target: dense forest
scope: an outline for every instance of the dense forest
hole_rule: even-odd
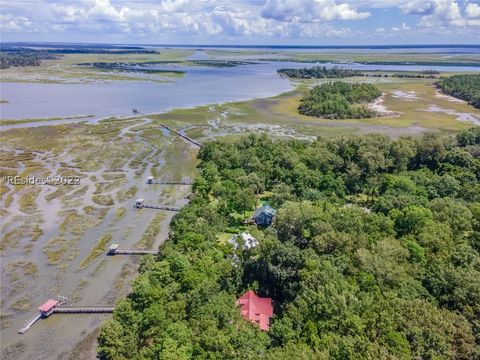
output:
[[[480,74],[472,74],[470,75],[456,75],[449,77],[442,78],[437,84],[437,85],[443,92],[447,94],[466,101],[471,105],[476,108],[480,109]]]
[[[401,137],[397,141],[382,135],[348,136],[331,139],[320,138],[311,143],[294,140],[275,140],[263,135],[248,135],[232,143],[218,141],[204,144],[200,152],[200,174],[194,182],[192,200],[173,218],[169,239],[161,246],[158,257],[144,256],[131,294],[117,305],[112,318],[102,326],[98,339],[98,351],[102,359],[377,359],[474,359],[480,357],[480,131],[478,127],[459,133],[455,138],[428,134],[421,138]],[[239,214],[254,207],[257,195],[262,193],[277,210],[274,226],[264,229],[248,228],[260,245],[249,249],[220,241],[219,234],[239,227]],[[274,315],[269,332],[264,332],[242,318],[235,301],[246,289],[254,289],[259,295],[273,297]]]
[[[363,72],[356,70],[349,69],[338,67],[328,68],[324,66],[315,66],[310,68],[292,69],[280,69],[276,71],[280,74],[293,78],[341,78],[355,76],[361,76]]]
[[[369,109],[366,103],[370,102],[381,95],[380,91],[376,86],[366,83],[351,83],[336,81],[336,82],[321,84],[308,91],[302,99],[298,108],[299,112],[305,115],[334,119],[357,118],[365,118],[375,116],[375,111]]]
[[[26,50],[21,50],[10,50],[4,51],[3,49],[0,53],[0,69],[5,69],[11,67],[40,66],[41,60],[50,59],[55,59],[58,57],[43,51]]]
[[[439,75],[439,71],[427,70],[416,72],[407,71],[399,72],[389,72],[376,70],[374,71],[363,71],[337,67],[330,68],[315,66],[314,67],[297,69],[289,68],[276,70],[280,74],[295,79],[326,78],[342,78],[355,76],[372,77],[384,77],[407,78],[421,78],[436,79]]]

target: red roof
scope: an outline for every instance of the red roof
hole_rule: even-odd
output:
[[[269,320],[273,315],[272,298],[264,298],[258,297],[251,289],[244,294],[237,300],[236,304],[240,305],[241,309],[241,313],[244,318],[259,325],[260,329],[267,331],[269,330]]]
[[[49,299],[48,301],[41,305],[38,309],[39,311],[43,312],[47,312],[53,308],[53,307],[57,306],[59,302],[56,300]]]

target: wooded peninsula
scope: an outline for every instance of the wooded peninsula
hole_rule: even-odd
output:
[[[248,135],[232,142],[216,141],[205,143],[200,152],[200,174],[195,180],[192,199],[174,218],[168,240],[161,246],[158,257],[148,256],[142,259],[139,276],[134,283],[132,294],[118,304],[112,318],[101,327],[98,349],[101,359],[294,359],[474,359],[480,355],[480,129],[476,127],[449,137],[427,134],[421,138],[405,137],[394,140],[384,135],[344,136],[332,139],[320,138],[312,143],[296,140],[274,140],[268,136]],[[243,319],[234,301],[249,288],[273,299],[274,314],[268,333]],[[243,212],[252,210],[259,197],[278,210],[274,225],[263,229],[243,224]],[[248,231],[258,240],[258,246],[235,246],[219,238],[226,229]]]

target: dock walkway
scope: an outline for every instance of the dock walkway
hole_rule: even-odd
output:
[[[160,124],[161,126],[170,131],[176,134],[193,144],[197,146],[202,147],[202,144],[186,135],[164,124]]]
[[[158,254],[158,250],[135,249],[117,249],[116,251],[115,249],[114,255],[135,255],[154,254],[152,255]]]
[[[19,332],[21,334],[23,334],[27,332],[33,325],[34,324],[43,316],[41,315],[43,314],[39,313],[37,314],[25,324],[25,326],[20,329]]]
[[[142,207],[145,208],[149,208],[163,210],[177,212],[181,210],[177,207],[163,205],[149,204],[143,204]]]
[[[89,313],[112,313],[114,309],[114,307],[101,306],[84,306],[74,307],[59,306],[55,308],[54,313],[72,314]]]
[[[150,178],[147,182],[147,184],[152,184],[171,185],[191,185],[194,184],[190,181],[174,181],[156,180],[150,180]]]

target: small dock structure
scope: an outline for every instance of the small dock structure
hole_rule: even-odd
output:
[[[177,212],[181,209],[177,207],[164,205],[150,204],[145,203],[145,199],[140,198],[135,201],[135,203],[134,207],[138,209],[144,208],[148,208],[162,210]]]
[[[113,244],[109,247],[108,251],[108,255],[114,256],[115,255],[143,255],[150,254],[154,255],[158,254],[158,250],[138,249],[123,249],[119,248],[119,244]]]
[[[41,305],[38,309],[42,317],[47,317],[52,314],[55,310],[55,308],[59,305],[59,301],[57,300],[49,299],[48,301]]]
[[[147,184],[152,184],[171,185],[192,185],[192,182],[190,181],[174,181],[164,180],[154,179],[154,177],[153,176],[149,176],[148,178],[147,176]]]
[[[19,331],[20,334],[24,334],[40,319],[49,317],[53,313],[73,314],[94,313],[112,313],[115,307],[105,306],[82,306],[78,307],[64,306],[65,302],[51,299],[49,299],[43,304],[38,308],[38,313],[23,326]]]

